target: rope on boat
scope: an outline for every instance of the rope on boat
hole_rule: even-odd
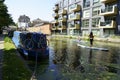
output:
[[[34,71],[30,80],[37,80],[36,76],[37,64],[38,53],[36,51],[36,55],[35,64]]]

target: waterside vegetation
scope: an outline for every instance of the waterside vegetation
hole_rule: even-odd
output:
[[[3,71],[2,69],[3,76],[3,80],[30,80],[30,78],[32,74],[30,70],[25,66],[25,64],[17,53],[16,49],[14,45],[15,44],[13,44],[11,39],[7,37],[5,37],[4,42],[4,51],[3,66]]]

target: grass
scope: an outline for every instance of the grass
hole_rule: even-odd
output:
[[[4,53],[3,57],[4,55],[3,62],[3,71],[2,69],[3,73],[2,71],[3,76],[3,80],[30,80],[30,78],[32,74],[28,68],[26,67],[24,63],[17,54],[16,52],[16,48],[15,48],[14,44],[13,44],[11,39],[7,37],[5,37],[4,42],[5,40],[4,45],[5,48],[4,49]]]

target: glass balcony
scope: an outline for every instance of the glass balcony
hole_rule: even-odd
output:
[[[69,18],[69,20],[80,20],[80,14],[74,14],[76,15],[71,15]]]
[[[62,17],[63,18],[59,18],[59,22],[66,22],[68,20],[66,18]]]
[[[61,9],[63,10],[59,10],[59,14],[63,14],[63,15],[67,14],[67,10]]]
[[[112,20],[111,21],[99,22],[99,28],[115,28],[116,24],[116,22]]]
[[[104,9],[101,9],[100,11],[100,15],[104,16],[115,15],[117,14],[117,7],[115,6],[108,6]]]
[[[73,24],[75,25],[71,25],[70,28],[71,29],[80,29],[80,24]]]
[[[56,5],[53,9],[54,11],[58,11],[59,9],[58,5],[57,7]]]
[[[58,20],[55,20],[56,25],[58,22]]]
[[[80,10],[80,5],[75,5],[77,4],[73,5],[69,7],[70,12],[73,12],[71,11],[75,12]]]
[[[106,3],[117,2],[117,0],[99,0],[103,3]]]
[[[54,18],[58,18],[59,17],[58,13],[54,13],[53,16]]]
[[[60,25],[62,26],[58,26],[59,31],[60,30],[65,29],[67,29],[65,25]]]
[[[53,27],[50,29],[55,30],[57,29],[57,26],[51,26]]]

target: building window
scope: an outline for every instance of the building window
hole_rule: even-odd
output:
[[[72,14],[69,14],[68,18],[71,19],[73,19],[75,14],[74,13],[70,13]]]
[[[100,19],[101,18],[95,18],[93,19],[92,20],[92,27],[98,27],[98,26]]]
[[[77,5],[75,4],[69,6],[69,10],[75,9]]]
[[[90,7],[90,0],[84,0],[83,5],[84,8],[89,7]]]
[[[74,27],[74,21],[72,21],[68,23],[68,26],[71,27],[69,28]]]
[[[94,8],[93,8],[92,12],[92,16],[95,16],[99,15],[100,7],[96,7]]]
[[[67,6],[68,0],[64,0],[64,7]]]
[[[76,0],[74,1],[79,2],[81,0]]]
[[[98,4],[100,1],[101,0],[93,0],[93,5]]]
[[[87,30],[83,30],[82,33],[83,36],[88,36],[89,35],[89,31]]]
[[[69,4],[71,4],[75,2],[75,0],[69,0]]]
[[[83,20],[82,23],[82,27],[89,27],[89,19],[85,19],[87,20]]]
[[[59,16],[58,20],[62,20],[62,17],[64,16],[60,15]]]
[[[86,10],[84,11],[83,12],[83,18],[90,17],[90,10]]]
[[[60,2],[59,4],[59,8],[60,8],[64,7],[61,5],[64,3]]]
[[[104,30],[104,35],[114,35],[115,30],[114,32],[114,30],[111,30],[107,29],[109,30]]]
[[[75,24],[80,24],[80,21],[75,21]]]

